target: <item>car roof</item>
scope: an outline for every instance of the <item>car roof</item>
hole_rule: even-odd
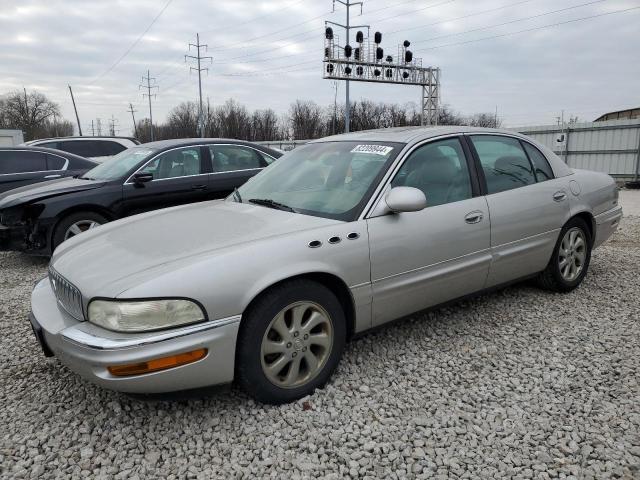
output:
[[[511,131],[498,129],[478,127],[460,126],[409,126],[407,127],[395,127],[361,131],[331,136],[320,139],[312,142],[333,141],[371,141],[394,142],[410,144],[427,139],[445,135],[460,133],[489,133],[506,134],[512,136],[523,136]]]
[[[89,162],[97,165],[97,163],[91,160],[81,156],[61,150],[44,147],[27,145],[19,145],[21,146],[5,147],[0,147],[0,151],[35,151],[39,152],[52,154],[63,157],[69,159],[75,159]]]
[[[185,138],[183,139],[172,139],[150,142],[139,145],[139,147],[146,147],[157,151],[178,146],[182,146],[199,145],[205,143],[223,143],[243,145],[255,148],[262,151],[280,153],[270,148],[248,141],[234,139],[220,138]]]
[[[32,140],[24,143],[26,146],[35,142],[53,141],[60,140],[72,140],[76,139],[83,140],[106,140],[123,139],[132,141],[134,143],[139,144],[140,142],[137,138],[133,137],[119,136],[62,136],[64,137],[59,137],[41,138]]]
[[[389,142],[395,142],[404,144],[409,147],[428,139],[446,135],[465,134],[496,134],[520,138],[534,145],[543,152],[551,165],[555,175],[559,177],[571,174],[572,170],[554,152],[544,145],[526,136],[513,131],[500,129],[465,126],[414,126],[410,127],[397,127],[363,131],[331,136],[309,142],[313,143],[329,141],[353,141],[364,142],[368,141]]]

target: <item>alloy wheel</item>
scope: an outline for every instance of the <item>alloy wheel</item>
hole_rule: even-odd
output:
[[[278,387],[287,388],[294,388],[306,384],[322,371],[330,355],[333,343],[334,330],[331,318],[325,309],[314,302],[303,301],[291,304],[280,311],[272,320],[266,330],[261,345],[261,360],[263,372],[269,381]]]
[[[565,234],[560,245],[558,257],[558,264],[560,273],[564,280],[568,282],[572,282],[578,278],[582,271],[586,260],[587,250],[587,245],[586,238],[582,229],[575,227],[568,230]]]
[[[72,224],[66,231],[64,236],[64,240],[67,240],[75,236],[88,230],[92,229],[101,225],[101,224],[96,221],[92,220],[81,220]]]

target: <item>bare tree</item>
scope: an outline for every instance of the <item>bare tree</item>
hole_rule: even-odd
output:
[[[16,91],[9,93],[4,99],[0,100],[0,119],[4,128],[11,128],[23,130],[25,140],[31,140],[37,138],[38,129],[43,127],[46,121],[55,115],[59,117],[60,113],[59,105],[51,101],[44,95],[36,91],[28,93],[25,88],[24,92]]]
[[[314,101],[305,101],[297,100],[290,106],[289,115],[292,131],[293,139],[308,139],[319,138],[323,133],[322,110]]]
[[[251,120],[251,125],[252,129],[251,134],[251,140],[256,141],[260,141],[277,140],[282,139],[282,133],[276,113],[271,109],[267,109],[265,110],[258,110],[254,111]]]
[[[239,139],[249,139],[251,134],[251,118],[246,108],[232,99],[225,101],[225,104],[215,110],[216,122],[220,137]]]
[[[480,127],[495,128],[499,128],[502,122],[501,119],[494,114],[488,113],[479,113],[471,116],[466,123],[471,126]]]
[[[162,138],[192,138],[198,136],[198,105],[194,102],[182,102],[171,110],[168,115],[167,121],[164,126],[167,130],[166,135]]]

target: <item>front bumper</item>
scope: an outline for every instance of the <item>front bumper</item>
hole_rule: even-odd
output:
[[[11,227],[0,224],[0,250],[24,250],[28,247],[26,241],[27,235],[27,230],[25,226],[11,226]]]
[[[240,320],[240,315],[224,319],[209,321],[200,324],[157,332],[131,334],[108,331],[87,322],[78,322],[59,307],[49,282],[46,277],[37,284],[32,294],[32,323],[40,327],[45,350],[49,349],[63,364],[86,379],[108,389],[132,393],[158,393],[176,391],[228,383],[233,380],[236,341]],[[107,371],[108,366],[138,363],[194,350],[206,347],[208,353],[204,358],[196,362],[162,371],[124,377],[113,376]]]
[[[593,247],[594,249],[611,237],[618,227],[623,215],[622,208],[619,204],[617,206],[607,211],[600,214],[595,217],[596,225],[596,229]]]

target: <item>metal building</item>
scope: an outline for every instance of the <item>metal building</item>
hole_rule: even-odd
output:
[[[637,179],[640,172],[640,119],[635,120],[618,120],[583,123],[561,126],[541,126],[521,127],[510,129],[527,135],[550,148],[563,159],[570,167],[587,169],[607,173],[622,180]]]
[[[23,133],[21,130],[7,129],[0,129],[0,147],[9,147],[13,146],[18,145],[24,142]]]

